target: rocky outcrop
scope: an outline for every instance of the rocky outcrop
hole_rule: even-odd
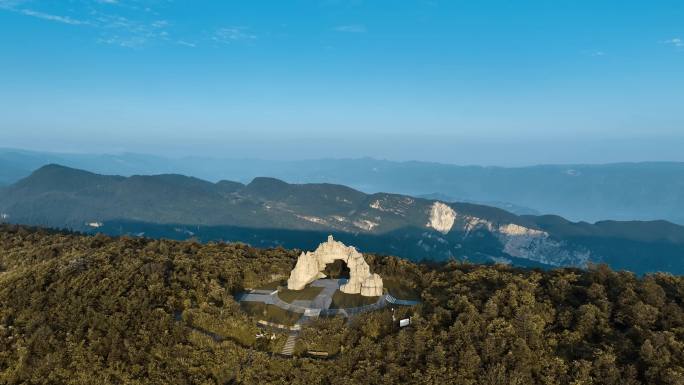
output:
[[[374,273],[365,278],[365,279],[362,283],[360,293],[363,296],[381,296],[383,293],[383,282],[381,278],[378,274]]]
[[[323,243],[313,252],[306,252],[301,254],[288,280],[288,290],[300,290],[313,281],[325,277],[323,271],[327,265],[339,259],[346,263],[350,271],[350,277],[347,283],[339,287],[342,292],[350,294],[360,294],[364,296],[382,296],[383,283],[381,277],[377,274],[371,274],[369,265],[365,261],[362,254],[358,252],[355,248],[334,240],[332,236],[329,236],[327,242]]]
[[[453,226],[456,216],[455,211],[449,206],[441,202],[434,202],[430,210],[429,220],[426,226],[430,227],[444,234],[446,234],[450,231]]]
[[[512,223],[500,223],[472,216],[456,214],[454,227],[462,229],[465,238],[478,229],[484,229],[496,237],[503,247],[502,251],[510,256],[537,262],[552,266],[570,266],[585,267],[592,256],[590,252],[583,248],[574,247],[561,240],[554,239],[546,231],[535,229]]]

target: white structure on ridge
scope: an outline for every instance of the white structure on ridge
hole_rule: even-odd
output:
[[[295,267],[291,272],[288,282],[288,290],[300,290],[315,280],[326,277],[323,271],[327,265],[339,259],[346,263],[350,271],[350,279],[339,288],[342,292],[350,294],[360,294],[364,296],[381,296],[383,292],[383,283],[381,278],[378,274],[370,273],[370,267],[365,261],[362,254],[357,251],[354,247],[346,246],[342,243],[333,239],[331,234],[326,243],[321,243],[314,252],[303,252],[298,259]]]

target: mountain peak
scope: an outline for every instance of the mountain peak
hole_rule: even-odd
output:
[[[245,185],[239,182],[232,181],[226,180],[221,180],[215,184],[222,192],[227,193],[235,192],[240,190],[244,188],[246,186]]]
[[[110,176],[105,176],[53,163],[41,167],[34,171],[27,177],[21,180],[14,185],[15,188],[39,191],[72,191],[80,188],[85,185],[98,183],[104,180],[122,179],[124,177]]]
[[[34,180],[40,178],[51,178],[74,177],[96,177],[97,174],[82,170],[68,167],[63,165],[52,163],[39,168],[34,171],[26,178],[23,180]]]
[[[73,168],[55,163],[51,163],[41,167],[35,170],[31,175],[50,173],[54,173],[58,172],[61,173],[65,172],[69,173],[94,174],[80,169]]]
[[[289,186],[289,183],[279,179],[271,177],[256,177],[246,186],[251,188],[274,187],[284,187]]]
[[[268,177],[256,177],[245,187],[244,191],[250,194],[268,199],[276,199],[280,197],[288,190],[291,185],[279,179]]]

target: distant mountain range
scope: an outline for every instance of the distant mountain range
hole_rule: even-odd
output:
[[[17,223],[103,232],[115,235],[131,234],[182,239],[194,237],[204,241],[219,240],[247,242],[256,246],[282,245],[289,248],[311,248],[329,233],[368,252],[391,254],[416,260],[466,259],[476,262],[502,262],[525,266],[585,266],[589,263],[605,262],[617,269],[625,269],[641,273],[655,270],[684,274],[684,228],[666,221],[574,223],[557,216],[516,215],[497,208],[469,203],[459,203],[386,193],[367,194],[345,186],[333,184],[290,184],[274,178],[259,177],[246,184],[230,181],[211,182],[175,174],[127,177],[102,175],[57,165],[40,167],[26,178],[0,190],[0,214],[4,220]]]
[[[345,185],[367,193],[386,191],[412,196],[433,198],[441,200],[477,203],[498,207],[517,214],[557,214],[574,221],[625,220],[666,220],[684,225],[684,163],[659,162],[647,163],[626,163],[602,165],[551,165],[512,168],[498,167],[463,166],[422,162],[396,162],[372,159],[337,159],[290,161],[277,161],[203,158],[199,157],[171,158],[137,154],[104,155],[84,154],[60,154],[7,149],[0,149],[0,185],[10,185],[44,165],[54,163],[98,173],[129,176],[172,173],[192,176],[210,181],[231,180],[247,183],[258,176],[270,176],[292,183],[333,183]]]

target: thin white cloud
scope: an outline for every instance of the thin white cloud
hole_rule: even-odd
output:
[[[194,43],[183,40],[179,40],[178,39],[177,44],[188,47],[193,48],[195,48],[197,45]]]
[[[256,40],[257,36],[251,33],[249,33],[247,28],[243,27],[236,27],[226,27],[217,29],[214,34],[212,38],[215,41],[225,43],[229,43],[233,42],[242,41]]]
[[[152,27],[157,28],[165,28],[169,26],[170,24],[168,21],[164,20],[158,20],[151,23],[151,25]]]
[[[148,39],[144,37],[140,36],[130,36],[110,35],[112,36],[103,37],[98,39],[97,42],[101,44],[113,45],[126,48],[138,48],[143,46],[148,43]]]
[[[8,9],[10,10],[24,2],[24,0],[0,0],[0,9]]]
[[[95,24],[101,32],[98,42],[104,44],[115,45],[128,48],[138,48],[156,41],[170,41],[168,27],[172,24],[166,20],[140,21],[121,16],[95,11],[94,16]]]
[[[364,25],[356,24],[352,24],[350,25],[343,25],[335,27],[334,30],[339,32],[354,33],[364,33],[368,31]]]
[[[161,17],[159,13],[148,7],[144,7],[136,1],[116,0],[72,0],[73,7],[68,8],[69,14],[55,14],[48,10],[41,8],[37,8],[39,3],[32,0],[0,0],[0,11],[4,10],[29,17],[67,25],[80,26],[89,29],[95,41],[102,44],[128,48],[141,48],[155,44],[171,44],[193,48],[198,46],[198,38],[177,35],[173,23]],[[227,26],[215,30],[208,38],[224,44],[253,41],[258,38],[248,27],[238,26]],[[206,35],[203,40],[207,39]]]
[[[33,10],[29,9],[21,9],[17,11],[24,15],[46,20],[72,25],[85,25],[89,24],[88,22],[75,19],[67,16],[63,16],[46,13]]]
[[[669,39],[664,41],[663,43],[665,44],[674,46],[680,48],[684,47],[684,40],[678,37],[674,37],[676,38]]]
[[[149,12],[136,6],[131,6],[120,0],[88,0],[82,2],[83,7],[74,10],[80,17],[76,17],[54,14],[30,8],[26,5],[33,2],[23,0],[0,0],[0,9],[48,21],[77,26],[86,26],[96,30],[97,42],[107,44],[130,48],[143,46],[154,41],[166,41],[170,40],[168,29],[172,25],[169,21],[160,19],[154,20],[148,20]],[[112,12],[111,6],[124,7],[135,16],[137,14],[138,18],[128,18]]]

